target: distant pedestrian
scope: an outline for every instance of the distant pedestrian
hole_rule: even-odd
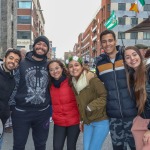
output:
[[[61,61],[57,60],[53,60],[49,62],[48,67],[51,81],[50,82],[50,90],[52,105],[53,115],[52,113],[54,124],[53,149],[56,150],[62,150],[64,146],[65,139],[67,138],[67,150],[76,150],[76,143],[80,132],[79,125],[80,120],[79,119],[79,113],[75,96],[72,88],[69,84],[68,79],[68,73],[64,65]]]
[[[83,63],[81,58],[76,56],[72,56],[74,57],[69,57],[69,59],[65,62],[68,67],[69,72],[71,76],[71,80],[70,81],[72,84],[75,91],[75,93],[79,109],[81,122],[80,123],[80,130],[83,131],[83,144],[84,150],[101,150],[104,141],[109,131],[109,124],[108,119],[106,113],[106,99],[107,93],[103,84],[97,77],[96,74],[93,73],[84,68]]]
[[[20,50],[22,59],[24,59],[26,55],[27,51],[25,48],[21,48]]]
[[[49,79],[47,67],[47,59],[46,55],[49,50],[49,41],[47,37],[43,36],[40,36],[35,39],[33,46],[33,51],[27,53],[25,59],[22,60],[18,69],[17,91],[15,97],[14,95],[15,102],[15,106],[12,112],[13,134],[14,141],[13,146],[13,150],[24,150],[27,140],[29,133],[30,128],[32,128],[32,133],[35,149],[36,150],[45,150],[46,148],[46,143],[48,136],[49,132],[49,128],[50,108],[49,110],[50,102],[50,98],[48,86],[49,82]]]
[[[135,47],[137,47],[139,50],[141,54],[143,59],[145,58],[145,55],[147,51],[148,48],[149,47],[143,44],[136,44]]]
[[[89,62],[90,61],[85,60],[83,64],[86,69],[87,67],[88,71],[90,69]]]

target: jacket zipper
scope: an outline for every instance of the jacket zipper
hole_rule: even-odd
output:
[[[117,91],[118,101],[119,101],[120,113],[123,119],[123,115],[121,109],[120,97],[118,88],[116,76],[115,69],[115,61],[113,64],[113,69],[115,80],[116,87]]]

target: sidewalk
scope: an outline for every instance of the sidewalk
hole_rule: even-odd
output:
[[[5,133],[4,136],[3,145],[2,150],[12,150],[13,141],[11,140],[13,139],[12,135],[13,137],[12,133]],[[50,124],[50,129],[49,136],[47,142],[47,146],[46,150],[53,150],[53,145],[52,141],[53,137],[52,139],[53,135],[53,123]],[[26,150],[34,150],[34,148],[31,132],[32,132],[31,130],[29,136],[26,146]],[[102,150],[112,150],[112,148],[110,136],[108,136],[107,139],[106,139]],[[83,150],[82,139],[82,135],[83,135],[81,132],[77,142],[77,150]],[[64,149],[65,150],[66,150],[66,144]]]

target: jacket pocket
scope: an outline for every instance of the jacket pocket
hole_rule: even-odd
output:
[[[90,111],[86,110],[85,114],[86,112],[86,116],[89,121],[93,121],[99,119],[103,117],[103,113],[102,113],[98,110]]]

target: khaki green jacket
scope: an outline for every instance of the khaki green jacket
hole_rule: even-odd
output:
[[[104,120],[108,118],[106,114],[106,99],[107,93],[103,84],[97,77],[94,73],[88,72],[86,75],[87,79],[89,82],[88,86],[81,90],[79,94],[75,91],[75,93],[79,110],[81,119],[82,120],[84,124],[90,124],[92,122],[97,121]],[[89,107],[91,111],[87,110],[87,106]]]

